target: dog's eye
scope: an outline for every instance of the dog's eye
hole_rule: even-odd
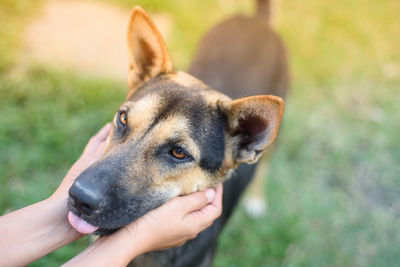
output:
[[[178,147],[174,148],[173,148],[171,152],[172,156],[176,158],[177,159],[184,159],[186,156],[182,149]]]
[[[119,116],[119,121],[124,127],[127,123],[127,116],[126,112],[121,112]]]

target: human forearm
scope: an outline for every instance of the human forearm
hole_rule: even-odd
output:
[[[146,243],[145,233],[139,233],[133,237],[132,233],[127,233],[127,228],[123,228],[109,236],[104,236],[99,238],[80,254],[62,266],[64,267],[79,266],[91,266],[102,267],[113,266],[117,267],[121,266],[125,266],[134,258],[148,251],[148,247]]]
[[[26,265],[67,244],[82,236],[71,227],[66,219],[67,213],[66,200],[50,198],[45,200],[0,217],[0,247],[2,251],[0,254],[0,266],[17,266]]]

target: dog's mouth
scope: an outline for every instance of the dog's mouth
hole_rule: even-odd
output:
[[[68,216],[68,220],[71,226],[78,232],[85,235],[89,234],[102,235],[108,235],[114,232],[120,228],[113,229],[101,228],[97,226],[95,226],[89,223],[71,211],[69,211]]]
[[[69,196],[67,204],[69,210],[68,217],[69,224],[78,232],[82,234],[108,235],[129,224],[153,209],[158,207],[167,200],[161,198],[161,193],[153,193],[149,191],[141,194],[133,194],[117,186],[108,185],[104,188],[95,187],[91,184],[83,186],[75,181],[69,191]],[[77,180],[83,178],[80,175]]]
[[[94,233],[97,229],[98,231],[99,227],[92,225],[81,218],[75,214],[70,211],[69,210],[68,216],[68,220],[70,224],[74,229],[80,233],[85,234],[89,234]]]

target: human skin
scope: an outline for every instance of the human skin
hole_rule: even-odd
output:
[[[188,240],[194,238],[201,231],[207,228],[222,213],[222,186],[220,185],[215,189],[208,189],[185,196],[176,197],[111,235],[100,237],[81,253],[64,265],[67,266],[126,266],[133,258],[146,252],[164,249],[175,246],[181,245]],[[77,176],[91,164],[101,157],[104,150],[106,140],[112,124],[106,124],[97,134],[90,139],[81,156],[72,166],[56,191],[47,199],[0,217],[0,266],[19,266],[26,265],[63,246],[83,236],[70,225],[67,218],[68,212],[67,204],[68,190]]]

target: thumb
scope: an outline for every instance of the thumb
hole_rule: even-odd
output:
[[[95,136],[91,137],[89,141],[84,150],[83,154],[90,154],[95,153],[99,145],[106,140],[110,131],[112,125],[110,124],[112,123],[107,123],[106,125],[102,127],[102,128]]]

